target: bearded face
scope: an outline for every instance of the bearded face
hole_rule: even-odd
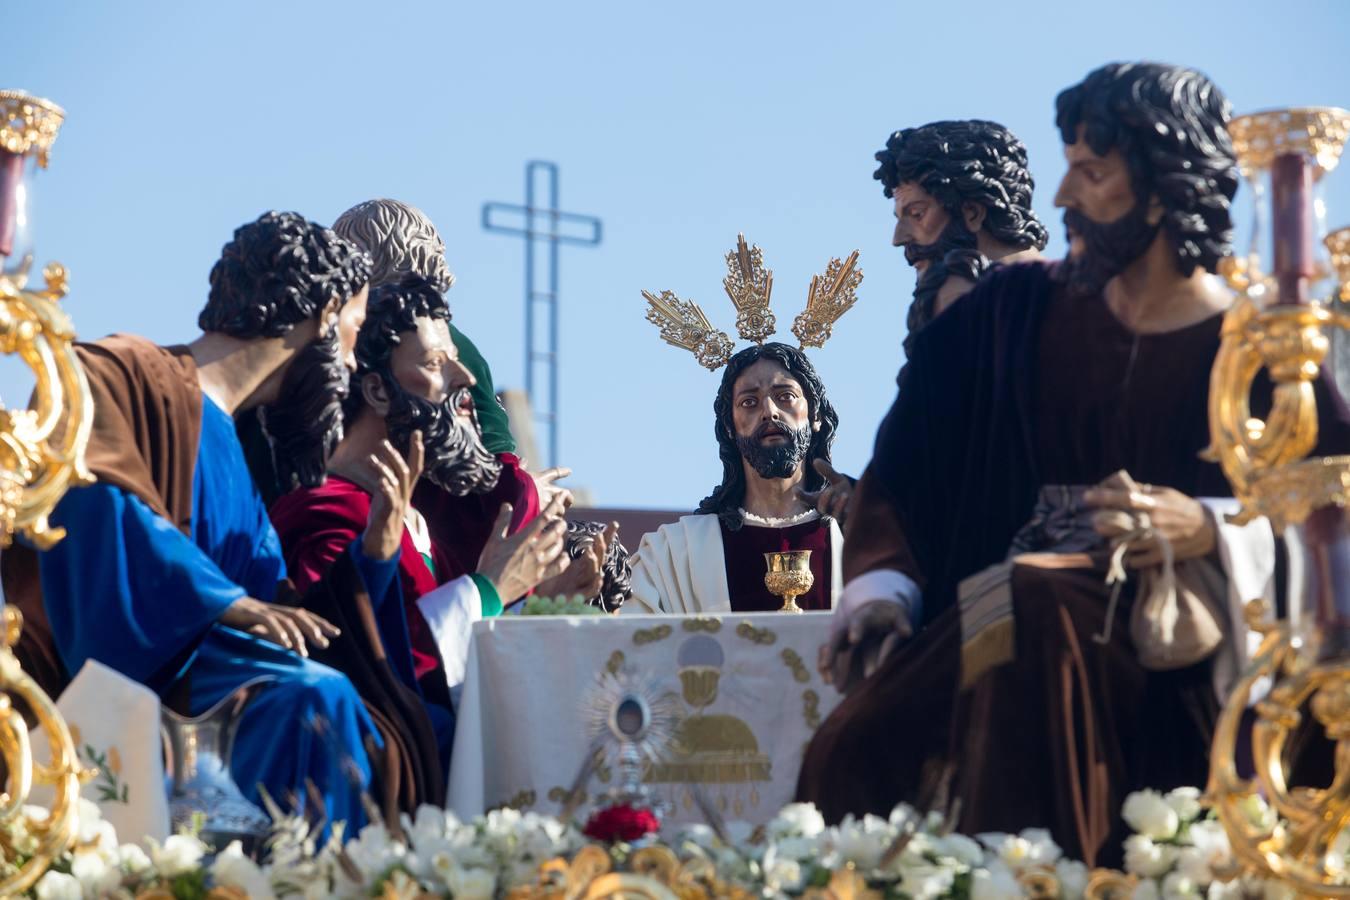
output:
[[[794,429],[778,423],[766,422],[757,427],[750,436],[738,435],[736,439],[737,447],[750,466],[763,478],[787,478],[796,473],[805,459],[809,449],[813,433],[809,424]]]
[[[262,421],[271,446],[275,472],[282,492],[301,487],[313,487],[323,483],[328,459],[343,436],[343,403],[349,391],[349,371],[344,360],[345,355],[338,330],[334,329],[309,344],[296,355],[283,376],[277,401],[262,410]]]
[[[1118,275],[1148,250],[1158,233],[1159,224],[1149,224],[1147,204],[1137,202],[1125,215],[1113,221],[1102,223],[1094,221],[1078,210],[1066,209],[1064,219],[1070,244],[1080,248],[1055,269],[1055,277],[1072,294],[1078,296],[1092,296],[1100,294],[1110,280]]]
[[[422,433],[425,454],[423,476],[456,496],[485,493],[495,488],[503,466],[484,446],[468,388],[462,388],[436,404],[406,390],[390,375],[380,374],[391,401],[385,422],[390,440],[399,452],[407,454],[414,430]]]
[[[904,244],[904,252],[907,263],[915,268],[926,268],[934,261],[944,259],[951,251],[971,251],[977,248],[977,236],[966,227],[963,221],[953,218],[948,221],[935,241],[926,245],[911,241]]]

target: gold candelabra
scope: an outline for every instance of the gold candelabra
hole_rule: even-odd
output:
[[[1253,188],[1258,209],[1252,251],[1224,270],[1240,296],[1226,316],[1210,386],[1210,458],[1220,463],[1242,507],[1238,522],[1266,515],[1277,532],[1298,530],[1305,553],[1304,612],[1273,623],[1262,603],[1250,604],[1247,624],[1264,634],[1257,654],[1232,691],[1219,720],[1212,749],[1208,793],[1240,863],[1255,873],[1283,881],[1302,895],[1350,897],[1350,876],[1344,865],[1350,837],[1350,642],[1350,525],[1350,456],[1309,457],[1319,439],[1315,385],[1332,345],[1331,328],[1350,328],[1350,318],[1337,303],[1350,298],[1350,228],[1325,237],[1326,256],[1319,256],[1318,240],[1324,206],[1311,194],[1336,165],[1350,131],[1350,113],[1337,109],[1292,109],[1239,117],[1230,127],[1243,176]],[[1335,745],[1335,778],[1325,787],[1293,787],[1290,782],[1294,737],[1310,726],[1309,714]],[[1243,778],[1237,761],[1248,708],[1258,685],[1268,678],[1274,686],[1256,705],[1250,735],[1255,775]],[[1264,419],[1252,415],[1249,393],[1262,369],[1275,385],[1271,407]],[[1289,824],[1253,819],[1248,809],[1259,795]],[[1269,270],[1259,249],[1267,224],[1271,241]]]
[[[67,289],[65,268],[53,262],[44,269],[45,289],[28,290],[27,281],[33,258],[28,232],[27,179],[34,165],[44,167],[65,113],[54,104],[16,92],[0,91],[0,328],[0,353],[17,356],[30,368],[36,383],[28,409],[9,410],[0,405],[0,552],[19,532],[40,548],[52,547],[65,533],[48,525],[48,517],[69,486],[93,482],[83,460],[92,425],[93,409],[89,388],[72,348],[75,337],[69,317],[57,306]],[[29,889],[76,838],[80,783],[96,774],[80,767],[69,728],[51,700],[21,668],[12,651],[22,629],[22,617],[16,608],[5,606],[0,637],[0,754],[6,770],[4,792],[0,797],[0,852],[13,869],[0,883],[0,896],[12,896]],[[44,765],[33,758],[24,711],[32,717],[51,747],[51,758]],[[26,805],[35,785],[51,786],[54,798],[49,809],[36,811]]]

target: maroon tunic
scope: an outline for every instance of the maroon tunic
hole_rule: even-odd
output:
[[[812,589],[795,600],[803,610],[827,610],[831,608],[830,587],[832,572],[830,530],[827,519],[816,520],[781,528],[745,524],[738,531],[731,531],[725,523],[721,523],[727,584],[733,612],[759,612],[780,610],[783,600],[769,592],[764,583],[766,568],[764,553],[794,550],[812,550],[810,565],[814,580]]]

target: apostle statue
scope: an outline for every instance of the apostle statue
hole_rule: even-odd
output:
[[[460,361],[471,377],[469,393],[484,445],[499,465],[489,470],[491,478],[464,492],[447,491],[431,479],[420,479],[415,502],[447,556],[439,576],[450,579],[474,572],[485,547],[497,533],[495,523],[504,504],[512,507],[510,529],[513,534],[530,521],[556,497],[570,507],[571,494],[555,482],[571,473],[567,468],[553,468],[531,473],[515,453],[505,414],[492,389],[491,373],[475,346],[451,323],[450,332]],[[456,281],[445,257],[445,244],[431,221],[417,207],[390,198],[364,201],[343,213],[334,224],[334,230],[371,255],[373,262],[372,289],[386,283],[397,283],[407,274],[422,276],[444,294]],[[601,560],[588,550],[562,572],[538,587],[546,595],[581,593],[590,596],[599,590]]]
[[[1048,239],[1048,232],[1032,211],[1033,182],[1023,143],[1001,124],[982,120],[938,121],[894,132],[875,157],[879,165],[872,177],[882,183],[885,196],[894,202],[895,227],[892,244],[903,249],[907,260],[919,277],[907,318],[906,348],[930,321],[971,288],[991,262],[1014,263],[1036,258]]]
[[[829,482],[844,480],[830,465],[830,452],[839,419],[811,362],[802,350],[764,339],[774,332],[774,318],[768,307],[773,273],[763,268],[761,251],[740,238],[737,249],[727,255],[728,277],[723,283],[737,308],[740,335],[757,343],[731,356],[732,342],[723,332],[713,331],[700,307],[667,291],[658,296],[647,293],[649,320],[660,327],[667,342],[691,350],[707,368],[725,367],[713,407],[723,480],[692,514],[643,536],[632,561],[632,597],[621,613],[717,613],[779,610],[784,602],[765,587],[766,553],[809,550],[813,587],[795,602],[803,609],[831,609],[840,587],[842,536],[836,521],[817,508],[816,496]],[[835,259],[825,274],[814,279],[807,309],[792,326],[803,344],[824,342],[811,328],[826,318],[831,323],[850,307],[861,272],[856,270],[856,253],[845,263]]]
[[[965,832],[1016,830],[1031,822],[1047,826],[1068,855],[1093,863],[1117,861],[1125,828],[1116,815],[1128,791],[1204,784],[1219,691],[1242,662],[1246,639],[1240,604],[1269,592],[1275,551],[1263,520],[1239,529],[1221,513],[1232,494],[1217,464],[1206,461],[1208,387],[1230,293],[1212,273],[1231,247],[1230,203],[1239,181],[1227,124],[1231,108],[1218,87],[1198,71],[1161,64],[1111,64],[1058,95],[1056,115],[1068,168],[1056,196],[1071,241],[1068,258],[1058,265],[1034,262],[998,267],[916,335],[867,473],[875,490],[857,497],[847,530],[890,528],[845,554],[846,586],[820,663],[846,697],[816,733],[804,760],[798,792],[836,820],[845,813],[884,812],[902,799],[927,804],[945,788]],[[1211,640],[1186,647],[1149,615],[1170,570],[1173,585],[1197,601],[1186,606],[1189,623],[1212,625]],[[1319,436],[1324,447],[1350,447],[1350,433],[1324,395]],[[1254,410],[1269,408],[1269,381],[1253,393]]]
[[[210,294],[198,320],[204,334],[186,346],[162,347],[126,334],[76,346],[95,405],[87,458],[97,483],[70,490],[56,507],[51,524],[69,529],[65,539],[43,553],[20,547],[3,555],[6,598],[22,610],[26,621],[18,651],[24,667],[52,697],[91,659],[151,688],[180,714],[201,714],[254,678],[266,677],[271,683],[243,712],[231,762],[233,777],[255,804],[263,787],[271,797],[310,809],[309,799],[321,794],[324,808],[312,813],[355,829],[367,819],[361,797],[372,785],[371,750],[388,749],[347,677],[306,657],[338,636],[333,624],[297,606],[275,603],[286,572],[279,543],[246,465],[231,416],[285,397],[290,409],[323,404],[345,388],[353,345],[366,305],[370,263],[365,254],[330,231],[294,213],[269,213],[237,230],[210,274]],[[274,424],[287,452],[284,470],[297,483],[322,472],[329,434],[322,428],[300,428],[283,415]],[[355,567],[345,570],[351,590],[360,590],[361,573]]]
[[[454,724],[451,690],[463,682],[471,623],[501,613],[504,607],[567,567],[561,497],[555,497],[547,510],[513,534],[508,534],[511,506],[504,504],[472,572],[457,575],[444,534],[433,534],[425,517],[407,500],[422,477],[456,497],[491,490],[502,466],[483,444],[470,394],[473,377],[460,361],[449,331],[450,310],[435,285],[411,274],[399,282],[382,284],[372,294],[356,348],[357,370],[347,407],[347,428],[328,465],[329,477],[320,485],[286,493],[270,509],[293,577],[302,588],[319,579],[362,533],[361,554],[385,562],[384,580],[368,585],[382,650],[402,684],[422,700],[434,729],[442,771],[447,771]],[[399,501],[400,515],[380,518],[394,526],[386,532],[366,529],[373,508]]]

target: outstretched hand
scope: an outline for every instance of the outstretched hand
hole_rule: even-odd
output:
[[[574,497],[571,492],[566,488],[556,484],[557,481],[569,477],[572,473],[572,469],[565,467],[553,467],[537,473],[531,473],[539,499],[541,508],[546,507],[556,498],[561,498],[564,511],[572,506]]]
[[[810,506],[815,508],[823,515],[836,519],[842,527],[847,517],[849,505],[852,499],[854,480],[836,471],[828,460],[816,459],[813,464],[814,470],[824,478],[825,484],[819,491],[811,492],[799,489],[798,496]]]
[[[408,454],[406,459],[396,451],[389,441],[382,441],[373,453],[363,461],[367,481],[374,486],[367,526],[363,538],[362,551],[370,559],[391,560],[398,551],[402,541],[407,513],[423,467],[424,451],[421,431],[415,431],[411,437]]]
[[[514,534],[509,534],[513,509],[510,504],[502,504],[490,538],[480,556],[477,572],[490,580],[504,604],[509,604],[545,581],[565,571],[571,561],[564,551],[566,526],[562,518],[564,507],[562,498],[556,495],[542,512]]]
[[[906,609],[901,603],[876,600],[862,605],[844,619],[838,610],[829,640],[819,650],[818,669],[824,681],[833,685],[842,693],[846,693],[873,673],[897,647],[912,636],[914,630]]]

